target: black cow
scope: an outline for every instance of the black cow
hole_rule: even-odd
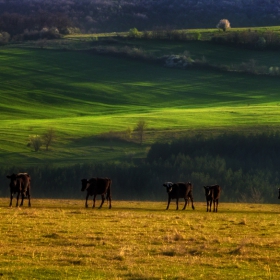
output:
[[[207,211],[211,212],[211,206],[213,201],[213,208],[214,206],[213,212],[217,212],[218,210],[218,204],[220,196],[221,191],[221,187],[218,185],[213,185],[209,186],[204,186],[206,199],[207,205]],[[209,206],[209,211],[208,209]]]
[[[29,201],[29,207],[31,207],[30,194],[31,183],[31,178],[29,174],[27,173],[20,173],[16,174],[9,175],[5,176],[9,179],[10,179],[10,205],[9,205],[11,208],[12,204],[13,195],[17,193],[17,200],[16,207],[18,207],[18,202],[20,194],[21,196],[21,201],[20,206],[22,206],[25,197],[28,197]]]
[[[168,210],[171,199],[176,199],[176,203],[177,207],[176,210],[178,210],[178,204],[179,198],[184,198],[185,202],[185,204],[182,210],[185,210],[187,204],[189,199],[191,200],[192,204],[192,209],[194,210],[195,208],[193,202],[193,195],[192,190],[193,192],[193,187],[191,183],[190,182],[186,183],[182,182],[175,183],[171,182],[166,182],[162,185],[167,188],[166,189],[168,194],[168,203],[166,209],[167,210]]]
[[[88,202],[87,204],[88,198],[89,196],[93,196],[93,209],[95,206],[96,195],[101,195],[102,199],[101,205],[98,207],[101,208],[105,200],[105,195],[106,193],[106,198],[109,203],[109,210],[111,207],[111,188],[112,180],[108,178],[99,178],[95,177],[97,178],[92,178],[88,180],[86,179],[82,179],[82,187],[81,191],[87,191],[86,201],[85,203],[85,207],[88,207]]]

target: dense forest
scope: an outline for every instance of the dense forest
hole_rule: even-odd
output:
[[[40,31],[44,28],[53,29],[53,33],[57,32],[64,34],[80,31],[84,33],[101,32],[114,32],[127,31],[131,28],[136,28],[141,31],[152,30],[159,28],[183,29],[194,28],[215,28],[220,19],[225,18],[229,19],[232,27],[245,27],[280,25],[280,2],[272,0],[234,0],[230,1],[220,0],[119,0],[37,0],[0,0],[0,32],[6,32],[12,36]]]
[[[280,181],[280,174],[279,170],[280,164],[280,132],[251,135],[246,135],[237,133],[206,137],[201,135],[175,140],[169,143],[157,143],[153,144],[145,160],[138,162],[129,161],[120,163],[88,164],[78,164],[74,166],[66,167],[40,166],[27,168],[32,178],[32,193],[33,197],[52,198],[84,198],[86,193],[81,193],[81,179],[88,178],[89,174],[93,177],[99,176],[110,177],[113,181],[112,189],[113,199],[126,200],[130,199],[137,200],[165,200],[167,195],[162,185],[165,181],[191,181],[194,186],[194,197],[196,201],[204,201],[203,185],[220,184],[222,191],[221,200],[225,202],[250,202],[255,203],[268,202],[277,202],[278,188]],[[10,173],[22,171],[22,167],[14,167],[10,168],[0,168],[0,178],[5,178]],[[5,187],[1,189],[0,196],[9,196],[8,178]]]

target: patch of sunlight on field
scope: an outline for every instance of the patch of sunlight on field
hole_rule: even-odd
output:
[[[9,127],[10,135],[16,135],[20,136],[24,131],[30,131],[27,133],[39,133],[50,127],[54,128],[61,135],[77,135],[81,136],[97,134],[110,131],[120,131],[125,129],[129,126],[135,126],[139,119],[145,120],[148,124],[148,129],[167,129],[171,126],[174,128],[188,129],[194,127],[205,128],[209,126],[216,127],[225,127],[235,125],[252,125],[256,123],[266,125],[275,125],[279,123],[280,110],[278,105],[269,105],[257,106],[250,105],[246,106],[220,107],[198,108],[199,109],[177,108],[149,109],[143,110],[140,108],[135,107],[135,111],[111,114],[107,114],[93,116],[89,116],[48,119],[5,120],[1,122],[2,131]],[[17,130],[20,126],[23,131]]]

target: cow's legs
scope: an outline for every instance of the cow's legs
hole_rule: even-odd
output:
[[[31,201],[30,197],[31,198],[29,189],[27,192],[27,196],[29,201],[28,206],[31,207]]]
[[[19,191],[17,195],[17,200],[16,207],[18,207],[18,204],[20,193]]]
[[[176,198],[176,210],[178,210],[178,206],[179,200],[180,199]]]
[[[21,201],[20,206],[23,206],[24,197],[24,193],[22,191],[21,196]]]
[[[169,207],[171,199],[172,198],[168,197],[168,203],[166,209],[167,211],[169,208]]]
[[[193,197],[192,196],[188,197],[190,198],[192,205],[192,209],[195,210],[195,208],[193,202]]]
[[[218,200],[215,200],[213,201],[214,205],[214,212],[217,212],[218,210]]]
[[[95,208],[96,194],[94,194],[93,199],[93,204],[92,208]]]
[[[9,207],[12,207],[13,193],[11,193],[10,196],[10,203]]]
[[[212,198],[209,202],[209,207],[210,205],[209,209],[209,212],[211,212],[212,200]]]
[[[188,202],[188,198],[185,198],[185,204],[183,208],[181,209],[184,210],[185,210],[186,207]]]
[[[101,208],[105,200],[105,195],[103,195],[105,194],[101,195],[102,199],[101,203],[99,207],[99,210]]]
[[[89,194],[87,194],[85,204],[86,209],[88,206],[88,200]]]
[[[109,203],[109,209],[111,209],[111,196],[108,197]]]

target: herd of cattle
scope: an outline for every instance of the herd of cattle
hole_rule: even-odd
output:
[[[81,191],[87,191],[85,207],[88,207],[88,200],[89,196],[93,196],[93,209],[95,206],[96,195],[101,195],[102,200],[99,208],[101,208],[105,200],[105,195],[109,204],[109,208],[111,208],[111,190],[112,180],[108,178],[100,178],[96,177],[89,179],[81,179],[82,185]],[[15,194],[17,195],[17,199],[16,206],[18,206],[19,199],[21,196],[21,201],[20,206],[24,205],[23,204],[24,198],[28,198],[29,202],[29,207],[31,207],[30,195],[31,183],[31,176],[27,173],[19,173],[10,175],[5,176],[10,180],[10,208],[12,205],[12,201]],[[171,199],[176,199],[176,210],[178,210],[178,204],[180,198],[184,198],[185,202],[184,206],[182,210],[186,210],[185,209],[190,200],[192,204],[192,209],[195,209],[193,202],[193,186],[190,181],[189,183],[181,182],[176,183],[170,182],[166,182],[162,185],[165,187],[168,194],[168,201],[166,209],[168,211]],[[218,212],[218,204],[220,196],[221,191],[221,187],[218,185],[212,185],[210,186],[204,186],[205,194],[207,205],[207,211],[211,212],[211,207],[213,202],[213,212]],[[280,199],[280,187],[279,192],[278,199]]]

